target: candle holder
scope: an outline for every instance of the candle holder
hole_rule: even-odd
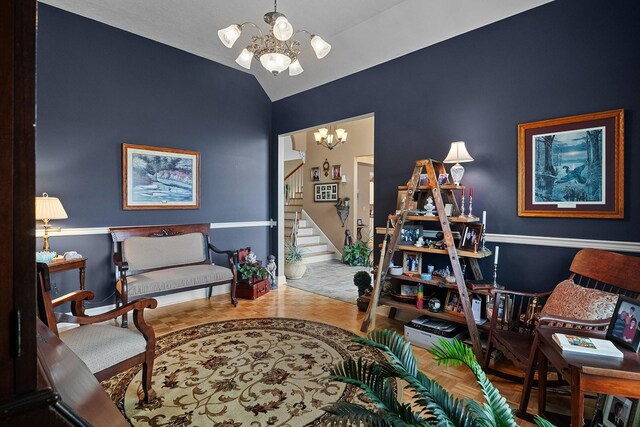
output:
[[[473,218],[472,211],[472,205],[473,195],[470,194],[469,199],[469,212],[467,216],[469,218]]]
[[[504,286],[500,286],[497,282],[497,272],[498,264],[494,263],[493,282],[493,284],[494,288],[499,289],[504,289]]]
[[[486,244],[485,246],[486,240],[486,230],[483,223],[483,225],[481,237],[482,246],[481,250],[484,251],[488,250],[487,249]]]
[[[465,199],[464,192],[461,197],[460,214],[459,216],[462,217],[464,217],[465,207]]]

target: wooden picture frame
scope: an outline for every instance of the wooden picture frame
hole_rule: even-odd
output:
[[[456,291],[452,290],[448,290],[447,293],[445,302],[443,310],[448,313],[461,316],[464,316],[460,294]]]
[[[417,208],[417,202],[413,197],[408,195],[408,192],[406,188],[399,188],[397,194],[397,208],[396,206],[397,211],[400,211],[403,203],[407,197],[412,197],[412,198],[409,203],[408,208],[410,210],[416,210]]]
[[[482,234],[484,226],[482,223],[469,223],[471,224],[466,224],[463,233],[462,233],[458,249],[471,251],[476,253],[477,251],[482,239]]]
[[[312,182],[316,182],[320,181],[320,168],[318,167],[312,167],[310,170],[310,177]]]
[[[618,300],[609,326],[606,334],[606,338],[617,344],[625,347],[637,353],[640,351],[640,301],[621,295]]]
[[[603,421],[603,425],[606,427],[632,426],[636,424],[629,423],[630,419],[633,423],[632,416],[633,408],[638,404],[633,402],[633,400],[622,396],[607,395],[602,409]]]
[[[122,150],[122,166],[123,210],[178,209],[200,209],[200,153],[195,151],[147,146],[124,143]]]
[[[341,180],[342,174],[342,170],[341,165],[332,165],[331,169],[332,171],[332,180]]]
[[[518,125],[518,215],[532,217],[614,218],[624,219],[624,110],[620,109],[528,123]]]
[[[314,202],[338,202],[338,183],[320,183],[318,184],[314,184]]]
[[[423,236],[423,225],[410,225],[404,224],[402,228],[400,236],[399,244],[404,245],[411,245],[415,244],[419,237]]]
[[[403,273],[409,275],[420,274],[422,270],[422,254],[418,252],[403,251]]]

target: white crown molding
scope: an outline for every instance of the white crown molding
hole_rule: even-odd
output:
[[[104,234],[109,234],[109,228],[116,227],[119,226],[109,226],[107,227],[97,227],[75,228],[61,228],[59,232],[53,232],[52,236],[56,237],[63,236],[97,235]],[[269,227],[277,225],[277,222],[267,221],[251,221],[247,222],[233,222],[211,223],[211,229],[245,228],[248,227]],[[36,229],[36,237],[43,237],[44,231],[43,229]]]
[[[640,253],[640,242],[616,241],[607,241],[601,240],[555,237],[534,236],[503,234],[493,234],[487,233],[486,238],[487,242],[517,244],[554,247],[577,248],[589,248],[621,252],[629,252]]]

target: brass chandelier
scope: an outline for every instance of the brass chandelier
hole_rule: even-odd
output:
[[[258,25],[251,22],[247,22],[240,24],[234,24],[218,31],[219,38],[226,47],[231,48],[240,36],[244,27],[248,25],[253,27],[260,33],[251,37],[251,43],[243,49],[235,62],[249,70],[254,57],[270,72],[275,76],[288,69],[290,77],[300,74],[304,71],[298,59],[300,52],[300,42],[291,38],[297,34],[304,33],[310,37],[310,43],[318,59],[324,58],[331,49],[331,45],[325,41],[319,36],[301,29],[294,32],[293,27],[284,14],[277,12],[277,0],[274,0],[274,11],[264,14],[264,21],[270,26],[268,34],[265,35]]]

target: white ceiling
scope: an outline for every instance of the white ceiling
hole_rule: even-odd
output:
[[[313,0],[279,0],[278,11],[284,13],[296,29],[304,29],[319,35],[332,45],[332,51],[323,59],[318,61],[302,33],[298,38],[302,43],[301,63],[305,72],[292,78],[285,73],[275,77],[254,60],[251,70],[271,100],[275,101],[362,70],[549,2],[552,0]],[[217,31],[233,23],[254,22],[264,30],[268,27],[262,19],[265,12],[273,11],[273,1],[267,0],[40,0],[45,3],[168,45],[243,71],[248,71],[235,64],[235,58],[250,39],[251,29],[247,27],[232,49],[227,49],[217,37]]]

